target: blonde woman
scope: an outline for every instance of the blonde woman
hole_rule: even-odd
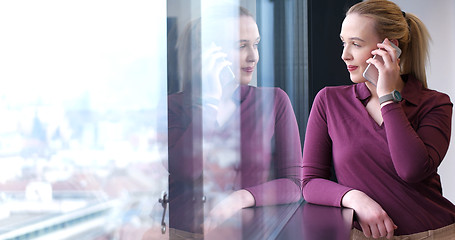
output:
[[[340,35],[343,46],[342,60],[346,63],[353,85],[323,88],[315,98],[308,123],[304,147],[304,172],[303,195],[307,201],[316,204],[347,207],[354,209],[356,217],[355,227],[352,232],[352,239],[378,238],[397,239],[443,239],[455,239],[455,206],[442,195],[440,179],[437,170],[443,159],[449,146],[451,131],[452,103],[447,95],[427,88],[425,69],[425,62],[427,58],[429,35],[424,25],[415,15],[402,11],[395,3],[384,0],[370,0],[356,4],[349,9],[343,22]],[[369,63],[378,69],[378,77],[376,85],[364,78],[363,74]],[[331,165],[334,167],[338,183],[329,181]],[[392,44],[398,46],[402,50],[401,56]]]

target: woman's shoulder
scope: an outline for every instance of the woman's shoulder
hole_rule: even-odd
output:
[[[254,91],[258,93],[268,93],[285,92],[279,87],[273,87],[259,86],[255,86],[247,85],[244,87],[246,87],[252,91]]]
[[[451,100],[448,94],[445,93],[438,90],[424,87],[420,81],[411,76],[409,76],[404,90],[402,96],[410,102],[416,105],[437,105],[452,104]]]
[[[420,98],[418,105],[420,105],[422,109],[431,109],[440,107],[445,106],[453,106],[453,104],[448,94],[439,91],[434,89],[424,89]]]
[[[354,85],[348,85],[330,86],[326,86],[319,91],[321,92],[325,92],[336,93],[341,94],[347,92],[351,93],[353,89],[354,89],[356,85],[352,84]]]
[[[322,100],[322,99],[327,100],[348,99],[356,96],[356,89],[357,84],[352,84],[354,85],[347,85],[331,86],[327,86],[323,88],[317,93],[315,97],[315,101]]]
[[[268,97],[272,97],[272,95],[275,99],[277,98],[281,99],[282,98],[289,98],[287,93],[282,89],[278,87],[261,87],[251,86],[247,86],[249,92],[250,91],[256,95],[260,95]]]
[[[450,96],[448,94],[438,90],[434,89],[428,89],[428,88],[424,90],[424,97],[428,99],[430,99],[434,101],[449,102],[451,102]]]
[[[282,89],[278,87],[262,87],[248,86],[249,95],[244,99],[250,99],[256,104],[260,104],[267,108],[273,108],[278,109],[287,108],[291,106],[291,101],[288,94]]]
[[[255,92],[258,93],[274,94],[283,95],[287,95],[287,93],[282,89],[278,87],[263,87],[247,86],[250,90]],[[355,85],[341,85],[337,86],[326,86],[319,91],[319,92],[323,92],[327,91],[332,92],[337,92],[341,93],[346,91],[351,92]]]
[[[429,88],[423,86],[422,82],[417,79],[411,75],[404,75],[402,76],[406,81],[406,85],[402,92],[403,98],[416,105],[427,104],[452,104],[449,95],[438,90]]]

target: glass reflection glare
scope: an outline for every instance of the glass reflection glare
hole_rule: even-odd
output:
[[[261,38],[253,15],[246,8],[225,4],[220,5],[203,2],[201,16],[191,20],[181,32],[178,44],[178,65],[182,90],[168,96],[169,118],[169,159],[170,221],[171,235],[196,238],[209,237],[218,232],[240,234],[243,222],[239,212],[243,208],[292,203],[301,199],[301,150],[299,133],[293,110],[287,94],[279,88],[254,87],[250,85],[259,59],[258,49]]]
[[[167,191],[167,171],[163,164],[167,158],[167,119],[165,63],[161,60],[166,57],[165,1],[134,1],[123,2],[101,1],[44,1],[0,2],[0,31],[3,36],[0,40],[0,77],[3,83],[0,89],[0,181],[0,239],[30,239],[41,237],[52,239],[95,239],[100,238],[139,239],[150,226],[159,225],[161,212],[157,201],[162,191]]]

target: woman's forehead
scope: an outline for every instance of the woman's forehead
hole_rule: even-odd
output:
[[[252,17],[246,16],[239,17],[226,19],[218,24],[215,29],[213,26],[204,31],[204,25],[202,25],[202,38],[208,39],[212,39],[217,45],[221,45],[221,47],[234,47],[241,41],[257,41],[258,38],[260,38],[259,31],[256,23]]]
[[[356,14],[348,14],[345,18],[342,24],[341,32],[340,33],[340,37],[344,40],[352,39],[356,38],[358,39],[362,39],[366,41],[376,41],[379,37],[375,29],[375,23],[374,19],[369,17]]]
[[[259,31],[256,23],[252,17],[246,16],[242,16],[239,20],[239,34],[241,38],[243,37],[247,37],[253,39],[257,39],[259,36]]]

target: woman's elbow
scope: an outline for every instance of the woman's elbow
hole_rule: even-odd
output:
[[[415,170],[397,171],[398,175],[404,182],[409,183],[411,184],[420,182],[424,180],[430,176],[432,172],[430,172],[427,170],[421,170],[413,169]]]

